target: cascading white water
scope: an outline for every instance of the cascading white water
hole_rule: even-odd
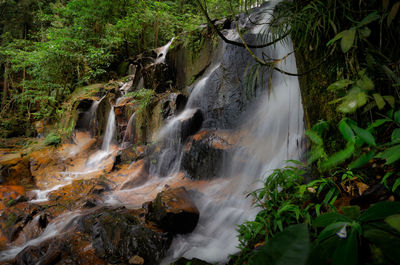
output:
[[[0,262],[7,261],[11,258],[16,256],[20,252],[24,249],[29,246],[33,246],[39,244],[47,239],[57,236],[63,231],[65,227],[73,222],[75,218],[81,214],[78,210],[74,212],[68,212],[58,217],[48,225],[44,231],[42,232],[40,236],[27,242],[21,246],[16,247],[0,252]]]
[[[124,148],[125,148],[131,145],[133,142],[135,134],[135,128],[136,124],[135,115],[137,113],[133,113],[129,119],[126,130],[125,131],[122,143],[121,142],[121,147]]]
[[[262,181],[273,169],[282,167],[285,160],[294,159],[300,159],[302,152],[301,144],[304,130],[303,119],[303,113],[298,78],[285,75],[275,72],[272,79],[273,81],[270,93],[265,92],[261,94],[251,110],[243,116],[244,122],[241,130],[245,132],[235,151],[228,161],[224,161],[224,167],[219,174],[226,180],[210,186],[204,191],[203,195],[196,198],[196,204],[200,211],[200,220],[195,230],[190,234],[175,238],[169,252],[170,257],[164,259],[165,264],[182,256],[190,259],[194,257],[213,263],[227,261],[228,255],[238,252],[237,225],[247,220],[251,220],[258,210],[251,208],[251,201],[245,197],[246,193],[250,192],[260,186]],[[283,58],[293,51],[292,43],[286,39],[285,44],[279,43],[273,48],[258,50],[257,54],[264,52],[273,58]],[[289,72],[296,73],[297,69],[294,55],[292,54],[276,66]],[[253,29],[253,34],[258,34],[266,28],[260,26]],[[270,16],[270,12],[264,12],[263,21],[267,21]],[[189,102],[196,101],[189,98]],[[264,80],[268,79],[266,73]],[[203,87],[207,87],[206,81]]]
[[[104,136],[102,145],[101,149],[104,151],[109,152],[110,150],[110,146],[114,138],[116,130],[116,121],[115,116],[114,107],[111,107],[108,118],[106,129]]]
[[[154,64],[158,64],[166,62],[165,61],[165,59],[171,45],[175,38],[172,38],[167,44],[157,49],[157,59],[156,59]]]

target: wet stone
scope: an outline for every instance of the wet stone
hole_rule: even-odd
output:
[[[144,206],[147,210],[146,221],[154,222],[159,227],[165,231],[177,234],[191,233],[197,225],[199,218],[199,211],[195,204],[192,201],[188,193],[184,187],[180,187],[172,189],[167,188],[158,194],[155,200],[150,203],[146,203]]]
[[[231,145],[215,132],[213,131],[202,131],[197,134],[189,138],[189,139],[184,149],[182,158],[181,167],[191,179],[211,179],[217,177],[219,172],[222,167],[224,160],[228,158],[229,154],[232,152]]]

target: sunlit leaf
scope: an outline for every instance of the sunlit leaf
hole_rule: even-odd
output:
[[[327,160],[322,163],[321,164],[320,166],[322,170],[326,170],[335,166],[343,162],[352,156],[354,152],[354,144],[348,144],[346,148],[345,149],[338,152],[329,157]]]
[[[347,53],[350,50],[354,43],[356,31],[355,29],[351,29],[349,30],[345,30],[341,39],[341,48],[343,53]]]
[[[305,133],[314,144],[319,145],[323,145],[323,141],[321,137],[316,133],[310,130],[307,130]]]
[[[344,98],[343,102],[337,107],[338,111],[345,113],[352,113],[356,111],[356,109],[366,104],[367,100],[367,94],[364,92],[359,92],[357,93],[350,93],[345,97]]]
[[[373,96],[376,102],[379,109],[383,109],[386,103],[385,102],[383,97],[378,93],[374,93]]]
[[[331,84],[327,89],[329,91],[343,89],[347,87],[349,85],[354,83],[354,81],[346,79],[341,79],[343,80],[339,80]]]
[[[384,159],[386,160],[386,164],[391,164],[395,162],[400,159],[400,145],[396,145],[396,146],[391,147],[380,153],[375,157],[379,158]]]
[[[393,109],[395,105],[395,98],[392,96],[391,96],[385,95],[387,96],[383,96],[383,97],[386,101]]]
[[[358,23],[357,27],[361,27],[366,25],[374,21],[379,19],[381,16],[376,12],[374,12],[368,15],[359,23]]]
[[[351,124],[351,127],[357,135],[358,136],[366,143],[371,146],[376,146],[376,144],[375,139],[371,133],[366,130],[359,127],[355,125]]]
[[[355,140],[355,136],[353,131],[349,125],[347,124],[345,119],[344,119],[340,121],[339,126],[338,125],[339,130],[345,139],[346,141],[350,142],[354,142]]]

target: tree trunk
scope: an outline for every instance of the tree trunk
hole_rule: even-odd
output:
[[[6,103],[8,94],[9,86],[8,77],[8,73],[9,63],[7,62],[5,63],[4,72],[3,88],[2,105],[3,107]]]

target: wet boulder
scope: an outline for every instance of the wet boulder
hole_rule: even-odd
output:
[[[75,180],[70,184],[53,191],[48,194],[49,201],[52,203],[56,203],[65,207],[71,209],[84,206],[85,208],[89,208],[93,207],[102,201],[100,195],[111,190],[113,184],[107,179],[103,178],[93,179],[87,179]]]
[[[171,238],[170,234],[153,230],[142,225],[136,216],[136,212],[123,207],[118,209],[106,208],[100,209],[81,218],[80,223],[79,231],[89,235],[96,256],[113,264],[118,263],[130,263],[128,261],[137,256],[143,259],[145,264],[158,264],[158,262],[165,254],[171,242]]]
[[[155,200],[143,206],[147,208],[146,221],[153,222],[159,227],[164,230],[176,234],[191,233],[195,228],[199,219],[199,211],[195,204],[192,201],[188,193],[184,187],[180,187],[172,189],[167,188],[158,194]]]
[[[10,185],[31,184],[32,180],[31,174],[29,170],[29,159],[25,156],[23,156],[19,153],[15,153],[13,154],[9,154],[1,155],[0,162],[0,184],[12,184]]]
[[[184,149],[181,164],[181,169],[185,171],[185,173],[193,179],[208,179],[215,178],[218,174],[223,164],[223,161],[231,154],[231,145],[223,138],[216,133],[216,132],[204,130],[195,135],[190,137]]]
[[[184,141],[191,135],[195,134],[201,128],[204,118],[202,111],[200,109],[196,108],[197,109],[191,109],[185,110],[182,114],[178,116],[179,118],[175,121],[179,123],[179,125],[178,123],[180,133],[180,137],[182,141]]]

